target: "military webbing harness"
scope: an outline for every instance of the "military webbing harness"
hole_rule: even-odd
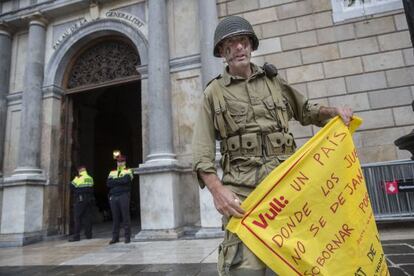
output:
[[[212,94],[213,104],[217,125],[221,138],[224,139],[228,138],[228,132],[227,134],[226,124],[234,134],[240,132],[240,127],[236,124],[234,120],[230,115],[226,105],[222,91],[222,85],[219,79],[214,79],[211,83],[212,87],[213,85]],[[286,105],[284,104],[283,97],[280,91],[282,90],[279,81],[274,81],[270,79],[266,76],[265,78],[266,84],[270,90],[273,101],[276,107],[276,111],[278,122],[282,129],[284,133],[288,133],[288,119],[289,121]]]

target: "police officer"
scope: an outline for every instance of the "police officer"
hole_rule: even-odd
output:
[[[94,184],[93,178],[88,174],[85,166],[78,166],[78,174],[71,183],[71,189],[74,195],[74,234],[69,238],[69,242],[79,241],[80,239],[81,225],[83,221],[84,227],[85,235],[87,239],[92,239],[92,207],[94,200],[93,186]]]
[[[131,185],[133,177],[133,174],[131,169],[126,168],[126,157],[117,152],[114,152],[114,157],[117,162],[117,169],[110,172],[107,181],[107,185],[109,189],[109,198],[113,221],[112,238],[108,244],[111,244],[119,242],[120,225],[122,220],[124,229],[125,243],[130,243],[131,232],[130,213],[130,197]]]
[[[348,125],[352,116],[352,110],[348,108],[322,107],[317,104],[311,104],[307,99],[278,76],[275,66],[266,66],[262,68],[250,62],[252,52],[258,48],[259,41],[250,23],[239,16],[230,16],[221,21],[216,28],[214,38],[214,56],[224,58],[227,64],[222,74],[210,82],[205,89],[203,99],[194,131],[193,142],[193,168],[197,173],[201,188],[207,187],[213,197],[215,207],[223,216],[224,227],[231,216],[242,217],[245,211],[239,205],[273,169],[295,152],[296,146],[292,135],[289,130],[288,120],[294,119],[305,125],[313,124],[322,126],[326,120],[337,115]],[[219,249],[218,271],[220,275],[265,275],[266,266],[241,241],[235,234],[225,230],[224,240]],[[223,179],[219,179],[216,173],[215,162],[215,139],[220,140],[221,157],[221,166],[223,170]]]

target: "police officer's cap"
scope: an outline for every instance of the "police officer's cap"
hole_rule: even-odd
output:
[[[225,39],[235,36],[242,35],[247,35],[251,39],[252,43],[252,49],[253,51],[257,49],[259,44],[259,41],[250,23],[245,19],[241,17],[237,16],[229,16],[224,19],[217,25],[214,36],[214,57],[220,57],[219,48],[220,43]]]

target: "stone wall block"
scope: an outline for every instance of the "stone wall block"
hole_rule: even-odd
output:
[[[263,37],[262,26],[260,25],[256,25],[252,26],[255,33],[259,40],[263,39]]]
[[[263,65],[265,61],[265,60],[264,56],[252,56],[251,61],[253,63],[259,65]]]
[[[280,5],[282,4],[294,2],[296,0],[259,0],[259,4],[260,8],[264,8],[266,7]]]
[[[323,79],[324,77],[323,71],[322,64],[311,64],[313,65],[309,65],[292,68],[287,69],[287,79],[289,83],[296,83],[309,81]]]
[[[407,66],[414,65],[414,49],[412,48],[407,49],[403,50],[403,52],[405,63]]]
[[[287,52],[283,52],[275,54],[265,56],[265,60],[269,63],[273,64],[278,68],[286,68],[295,66],[302,65],[301,56],[300,51],[289,51]]]
[[[295,49],[311,46],[313,46],[317,44],[316,32],[314,31],[308,31],[310,32],[306,32],[284,36],[281,39],[282,43],[282,47],[284,50]]]
[[[406,106],[393,108],[393,111],[396,125],[398,126],[405,125],[409,125],[413,126],[414,124],[414,112],[412,112],[412,108],[410,104],[409,106]]]
[[[414,67],[407,67],[405,68],[397,69],[386,71],[386,76],[390,87],[400,86],[409,85],[414,85]]]
[[[386,16],[388,17],[376,18],[368,20],[365,20],[358,22],[355,23],[355,29],[356,31],[357,37],[363,37],[375,35],[380,34],[387,33],[395,31],[394,21],[392,16]]]
[[[321,28],[325,27],[332,26],[333,23],[332,20],[331,12],[322,12],[324,13],[313,14],[300,17],[296,18],[297,23],[298,31],[302,31],[311,30],[317,28]]]
[[[354,27],[352,24],[345,24],[347,25],[342,25],[321,29],[317,30],[317,35],[319,44],[323,44],[346,40],[355,38],[355,34]]]
[[[410,87],[406,86],[407,87],[402,87],[391,89],[382,90],[370,92],[369,97],[370,103],[372,108],[378,108],[391,107],[396,106],[405,105],[412,102],[413,98]]]
[[[395,15],[394,14],[394,19],[397,31],[398,30],[404,30],[408,29],[408,27],[406,17],[404,13],[399,14]]]
[[[217,5],[217,9],[218,17],[220,18],[226,16],[228,14],[227,9],[227,5],[224,3],[220,4]]]
[[[312,10],[311,1],[298,1],[300,2],[295,2],[279,6],[277,6],[277,10],[278,18],[283,19],[301,16],[304,15],[311,14]]]
[[[337,78],[333,79],[329,79],[307,83],[308,89],[308,94],[309,98],[318,98],[331,96],[336,95],[341,95],[346,93],[346,89],[345,80],[344,78]]]
[[[410,36],[408,31],[403,31],[401,32],[397,32],[389,34],[378,36],[379,45],[382,52],[383,51],[387,51],[397,49],[408,48],[412,47]]]
[[[264,39],[260,40],[259,46],[257,50],[252,53],[253,56],[257,56],[264,55],[272,53],[279,52],[282,50],[281,47],[280,39],[277,37],[276,38],[272,38]]]
[[[295,19],[286,19],[288,20],[284,20],[268,23],[266,23],[262,25],[263,35],[264,38],[283,35],[286,34],[294,33],[297,31]]]
[[[312,8],[313,12],[317,12],[324,11],[332,10],[331,4],[330,0],[311,0]]]
[[[366,54],[375,53],[379,51],[379,47],[377,42],[376,37],[369,37],[371,38],[359,39],[353,40],[339,43],[339,47],[340,53],[343,58],[355,56],[365,55]]]
[[[343,106],[347,106],[352,108],[355,112],[367,110],[371,107],[370,106],[368,98],[367,93],[359,93],[357,94],[351,94],[349,95],[332,97],[328,98],[329,106],[337,106],[335,107]]]
[[[252,10],[260,8],[259,7],[259,5],[258,0],[238,0],[236,1],[228,2],[227,5],[228,14],[236,14]]]
[[[252,25],[254,25],[267,22],[278,20],[276,12],[276,9],[273,7],[265,9],[261,9],[243,14],[243,17],[249,21]]]
[[[367,73],[359,75],[351,76],[345,78],[349,94],[350,93],[362,91],[373,90],[377,89],[386,88],[387,84],[384,72],[377,72],[373,73]]]
[[[312,14],[308,15],[299,17],[296,18],[296,22],[298,30],[299,31],[306,31],[310,30],[315,29],[315,24],[314,15]]]
[[[307,93],[307,84],[305,83],[298,83],[296,84],[291,84],[291,87],[295,89],[301,93],[301,94],[305,96],[309,95]]]
[[[392,52],[389,52],[371,55],[365,56],[363,58],[363,63],[365,71],[375,71],[382,70],[399,67],[404,66],[404,61],[403,56],[401,51],[396,51]]]
[[[378,146],[386,144],[391,143],[398,138],[409,133],[413,129],[409,129],[409,127],[393,127],[391,128],[387,128],[375,130],[362,131],[360,136],[361,142],[361,146],[363,147],[367,147]]]
[[[295,139],[298,138],[298,139],[303,138],[309,137],[313,135],[312,129],[311,126],[305,126],[300,125],[300,123],[296,121],[290,121],[289,124],[289,131],[294,135]]]
[[[361,163],[365,163],[382,162],[387,161],[396,160],[397,155],[396,151],[399,149],[392,143],[387,144],[379,146],[369,147],[359,148],[357,149],[359,158]]]
[[[278,70],[278,75],[282,78],[286,80],[287,79],[286,70],[287,69],[282,69]]]
[[[363,69],[362,68],[362,63],[360,57],[355,57],[357,58],[351,58],[328,62],[324,62],[324,69],[326,77],[329,78],[355,74],[362,73]]]
[[[329,45],[315,46],[317,47],[306,48],[301,50],[303,61],[304,64],[311,63],[327,61],[337,59],[339,58],[339,52],[338,48],[336,44],[327,44]]]
[[[385,128],[394,126],[394,120],[392,112],[392,109],[382,109],[378,110],[373,110],[369,111],[359,112],[355,114],[363,119],[363,123],[359,129],[360,130],[377,129],[381,128]]]

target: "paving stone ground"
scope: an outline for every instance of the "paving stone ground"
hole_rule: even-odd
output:
[[[99,276],[110,275],[142,275],[197,276],[202,275],[209,276],[218,275],[216,270],[217,248],[222,239],[184,239],[169,241],[144,241],[127,244],[121,242],[114,245],[108,245],[107,233],[98,232],[94,239],[71,243],[61,239],[45,241],[27,246],[14,248],[0,248],[0,275],[36,276],[47,275],[95,275]],[[404,227],[400,229],[380,229],[381,240],[391,276],[414,276],[414,227]],[[269,271],[266,276],[275,275]]]

